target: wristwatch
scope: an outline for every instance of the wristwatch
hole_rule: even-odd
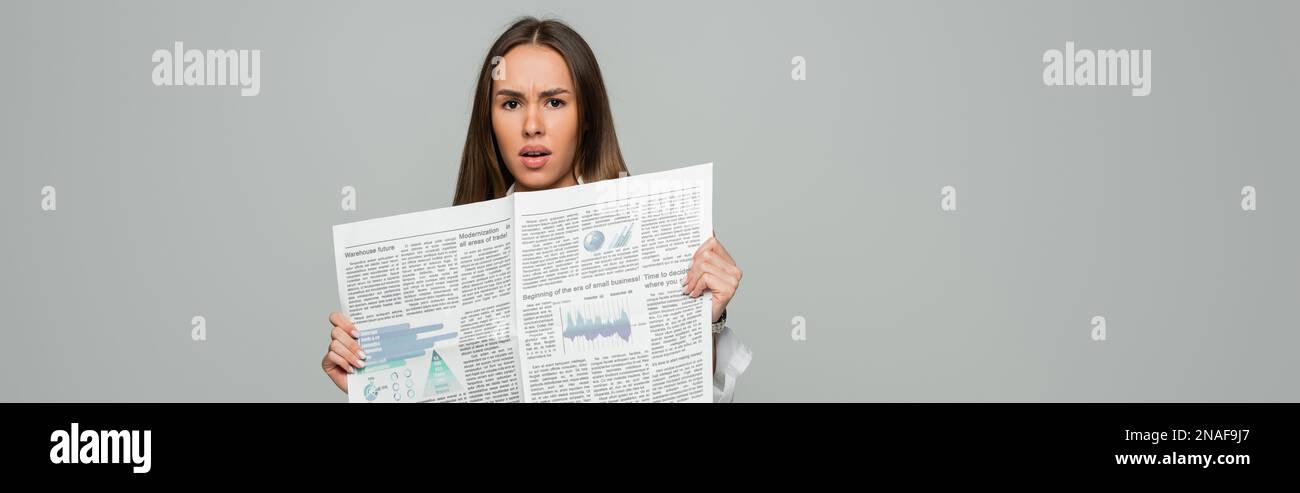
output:
[[[725,308],[718,321],[712,322],[712,334],[721,334],[724,328],[727,317],[727,312]]]

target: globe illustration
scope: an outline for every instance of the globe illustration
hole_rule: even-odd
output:
[[[604,240],[604,234],[598,230],[593,230],[586,235],[583,241],[583,247],[589,252],[594,252],[602,247]]]

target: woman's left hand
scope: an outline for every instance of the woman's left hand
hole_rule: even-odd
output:
[[[693,297],[698,297],[706,290],[710,291],[713,297],[712,308],[712,319],[715,323],[720,318],[730,300],[734,297],[742,277],[742,272],[730,255],[715,236],[711,236],[697,251],[692,258],[692,263],[683,282],[683,293]]]

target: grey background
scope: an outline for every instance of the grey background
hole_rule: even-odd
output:
[[[1297,401],[1298,235],[1300,180],[1295,156],[1300,5],[1293,2],[338,2],[15,2],[0,3],[0,221],[0,306],[4,330],[0,401],[344,401],[318,367],[328,341],[327,313],[338,308],[329,228],[334,224],[450,205],[477,66],[492,41],[517,14],[555,15],[573,25],[594,48],[606,78],[624,154],[634,174],[714,161],[716,231],[746,274],[729,319],[756,356],[737,393],[738,401]],[[1070,40],[1087,49],[1152,49],[1152,95],[1132,98],[1127,88],[1045,87],[1041,54]],[[262,93],[242,98],[234,87],[153,87],[151,53],[176,41],[194,49],[262,49]],[[957,186],[959,212],[941,213],[939,189]],[[1093,315],[1106,316],[1109,341],[1095,343],[1089,337]],[[1259,211],[1239,210],[1243,185],[1258,187]],[[359,211],[340,211],[340,188],[357,187]],[[58,211],[39,210],[43,185],[57,187]],[[791,317],[807,319],[808,341],[790,340]],[[194,315],[207,319],[208,341],[189,340]],[[807,81],[791,81],[791,57],[807,58]]]

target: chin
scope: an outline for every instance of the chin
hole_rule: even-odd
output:
[[[550,188],[559,178],[547,176],[525,168],[520,172],[513,172],[516,182],[521,186],[531,190],[537,190]]]
[[[547,189],[551,188],[562,179],[563,173],[555,173],[551,170],[546,168],[535,170],[519,165],[518,168],[509,168],[512,174],[519,185],[533,190]]]

